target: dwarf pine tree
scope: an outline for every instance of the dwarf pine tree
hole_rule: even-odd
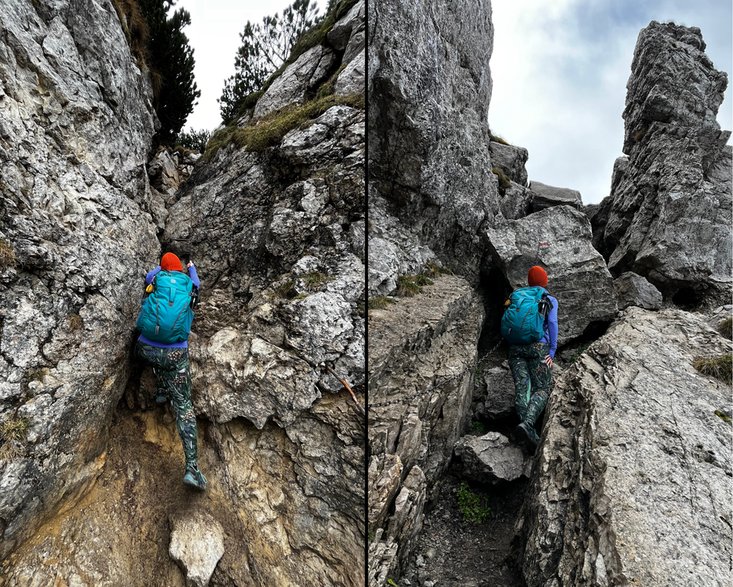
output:
[[[226,80],[222,94],[219,100],[222,118],[226,123],[234,117],[247,96],[262,89],[268,79],[286,60],[299,37],[318,21],[318,9],[315,3],[310,0],[296,0],[281,13],[264,17],[261,23],[252,23],[248,21],[240,34],[241,44],[235,56],[235,74]]]
[[[148,54],[153,77],[154,95],[154,104],[161,126],[155,138],[156,144],[172,144],[195,105],[200,93],[194,80],[194,63],[193,50],[183,29],[191,23],[190,15],[185,9],[179,8],[168,17],[169,10],[174,7],[175,0],[139,0],[140,6],[147,22],[149,30]]]

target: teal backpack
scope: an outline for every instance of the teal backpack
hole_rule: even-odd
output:
[[[193,319],[192,301],[194,293],[192,280],[189,276],[181,272],[170,272],[162,270],[155,277],[152,283],[153,291],[144,298],[137,322],[137,327],[146,338],[152,341],[168,344],[187,340],[190,332]]]
[[[524,345],[539,341],[544,335],[544,329],[545,319],[551,306],[547,292],[544,288],[537,286],[520,288],[511,293],[509,307],[505,310],[501,323],[501,333],[504,339],[511,344]]]

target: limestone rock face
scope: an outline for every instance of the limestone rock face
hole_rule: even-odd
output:
[[[304,53],[277,78],[258,101],[254,111],[254,117],[259,118],[290,104],[299,104],[306,101],[306,94],[310,91],[314,93],[316,88],[325,80],[335,59],[333,51],[321,45],[317,45]]]
[[[145,270],[154,264],[159,252],[145,163],[155,125],[150,84],[136,64],[111,1],[3,1],[0,36],[0,246],[3,251],[0,273],[0,424],[19,425],[23,431],[16,451],[0,451],[0,559],[32,533],[64,500],[72,500],[86,489],[103,467],[109,416],[122,395],[127,377],[127,358]]]
[[[168,224],[163,238],[173,248],[196,259],[202,283],[201,309],[195,323],[196,342],[191,344],[194,389],[199,390],[194,399],[198,412],[220,423],[244,416],[261,429],[271,417],[284,427],[325,394],[342,388],[334,377],[317,366],[328,362],[337,374],[356,386],[364,381],[364,323],[359,305],[364,295],[364,224],[363,213],[364,112],[341,105],[329,109],[307,129],[296,129],[287,134],[276,152],[277,157],[240,150],[219,152],[212,162],[193,175],[170,214],[186,221]]]
[[[583,213],[569,206],[560,206],[546,209],[515,221],[508,221],[486,231],[487,237],[494,250],[494,256],[512,288],[527,286],[527,271],[534,265],[540,265],[546,268],[549,279],[548,290],[558,301],[559,340],[561,344],[581,335],[592,322],[610,321],[616,313],[616,299],[611,276],[602,257],[592,246],[590,223]]]
[[[630,307],[619,321],[560,377],[549,401],[542,443],[538,451],[535,472],[519,527],[527,544],[520,555],[524,578],[530,587],[549,585],[636,585],[703,584],[718,585],[728,575],[731,550],[730,494],[731,488],[731,425],[715,413],[723,413],[730,402],[730,385],[698,373],[692,363],[698,357],[713,357],[732,351],[732,343],[709,327],[702,316],[677,310],[649,311]]]
[[[726,73],[716,70],[704,51],[705,45],[699,29],[653,22],[638,35],[624,112],[625,128],[624,153],[629,157],[615,166],[612,193],[602,204],[594,223],[599,247],[615,275],[630,270],[646,277],[668,297],[690,304],[729,300],[732,276],[731,179],[732,149],[726,144],[731,132],[721,131],[715,118],[728,82]]]
[[[370,310],[369,327],[370,387],[369,434],[371,454],[369,469],[370,531],[385,530],[370,545],[370,556],[384,556],[385,568],[369,570],[375,576],[394,572],[409,553],[411,544],[422,523],[422,508],[435,482],[447,467],[455,443],[465,423],[471,403],[478,337],[483,319],[483,307],[477,295],[464,279],[453,276],[441,276],[414,298],[405,298],[383,310]],[[399,554],[393,554],[392,542],[398,545]]]
[[[614,286],[618,299],[619,309],[624,309],[632,305],[652,310],[661,308],[663,300],[661,292],[643,277],[631,272],[625,272],[614,280]]]
[[[510,443],[509,439],[498,432],[490,432],[482,436],[464,436],[456,444],[454,450],[456,456],[460,459],[464,476],[480,483],[489,484],[514,481],[522,477],[528,477],[531,461],[525,458],[522,449],[518,446]]]
[[[491,173],[490,137],[486,121],[491,89],[489,66],[493,40],[490,4],[481,2],[454,4],[400,0],[377,2],[369,13],[372,20],[369,29],[369,153],[370,193],[387,201],[387,212],[418,236],[419,242],[434,251],[450,268],[473,282],[478,282],[478,269],[484,250],[479,228],[499,214],[497,178]]]

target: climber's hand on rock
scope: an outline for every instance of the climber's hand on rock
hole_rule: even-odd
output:
[[[189,268],[193,266],[195,264],[191,261],[190,260],[187,264],[187,268]]]
[[[547,355],[544,359],[545,364],[549,367],[552,368],[554,363],[552,357],[549,355]]]

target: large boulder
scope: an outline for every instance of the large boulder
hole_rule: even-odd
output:
[[[421,526],[423,506],[440,476],[449,464],[453,447],[466,423],[471,402],[478,339],[484,315],[482,301],[466,281],[456,276],[442,276],[413,298],[404,298],[382,310],[371,310],[369,317],[370,396],[369,413],[369,436],[370,448],[369,483],[370,535],[383,528],[383,539],[370,542],[370,553],[391,552],[386,544],[397,543],[399,553],[386,559],[387,571],[374,569],[375,574],[394,573],[409,554],[415,536]]]
[[[610,270],[616,275],[630,270],[646,277],[668,297],[681,304],[693,305],[708,301],[712,304],[729,300],[733,273],[731,212],[733,207],[731,190],[732,148],[726,144],[731,132],[720,130],[716,117],[728,81],[725,73],[715,69],[706,52],[700,29],[653,22],[638,35],[624,112],[625,129],[624,152],[629,159],[621,159],[615,167],[611,196],[603,202],[594,222],[598,247],[607,259]]]
[[[0,438],[0,559],[30,535],[63,503],[82,497],[104,466],[110,416],[124,391],[128,375],[128,354],[145,271],[155,265],[159,252],[145,163],[157,122],[152,107],[153,90],[132,56],[118,17],[111,3],[90,0],[42,2],[10,0],[3,2],[0,21],[0,176],[0,429],[15,430],[12,451],[5,432]]]
[[[729,573],[733,546],[730,515],[732,437],[730,420],[725,413],[730,407],[730,384],[699,373],[693,364],[698,357],[730,356],[733,344],[709,327],[702,316],[677,310],[650,311],[632,307],[564,373],[557,382],[549,402],[541,446],[519,526],[522,536],[519,558],[527,586],[564,585],[718,585]]]
[[[487,118],[491,87],[489,64],[493,41],[490,3],[472,2],[459,5],[421,1],[398,0],[381,3],[370,12],[368,68],[369,106],[369,156],[370,194],[377,194],[388,203],[388,212],[416,234],[420,243],[435,252],[449,268],[475,283],[479,281],[479,267],[485,251],[480,232],[482,225],[500,215],[496,177],[491,171],[490,137]]]
[[[570,206],[560,206],[546,209],[518,220],[511,220],[488,229],[486,235],[491,247],[495,261],[504,273],[510,285],[514,288],[527,286],[527,270],[534,265],[542,265],[547,269],[549,280],[548,289],[558,300],[559,343],[563,344],[583,334],[587,327],[595,322],[611,322],[617,310],[612,278],[601,255],[592,247],[590,223],[583,213]]]

